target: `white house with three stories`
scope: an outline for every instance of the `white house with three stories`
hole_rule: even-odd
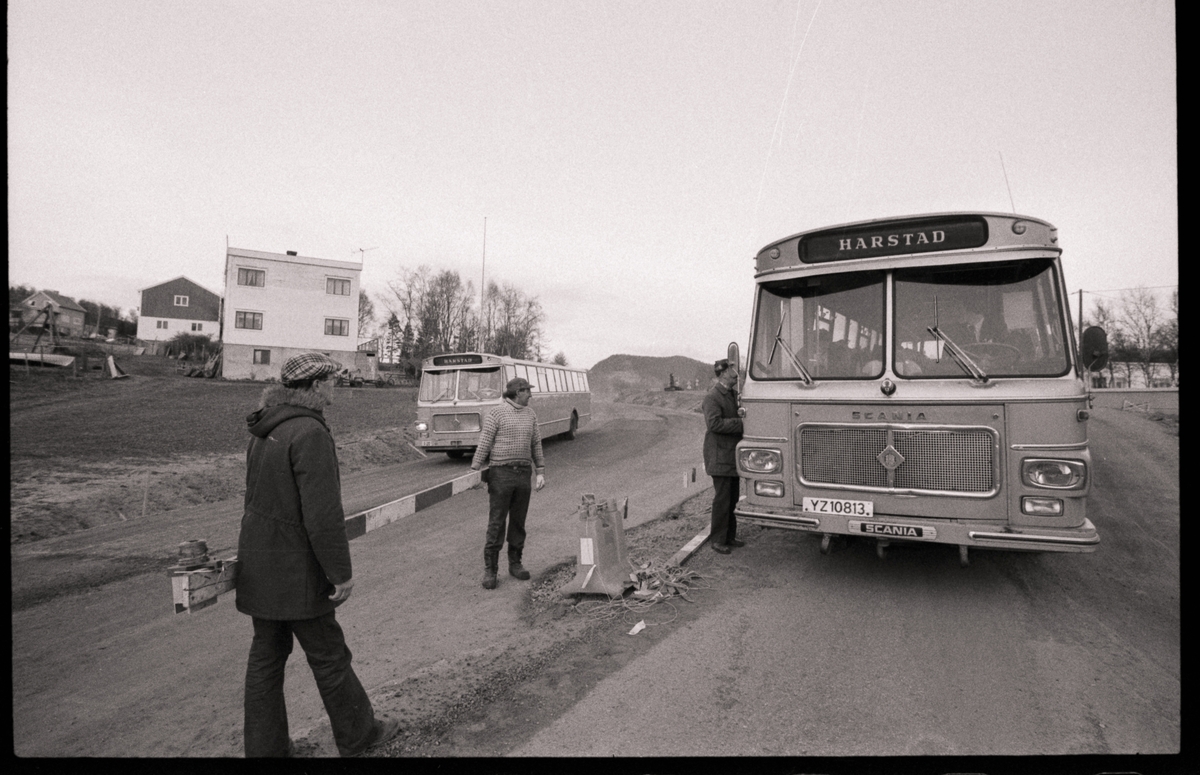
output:
[[[361,263],[300,256],[293,251],[281,254],[228,247],[226,258],[224,304],[221,319],[223,350],[222,376],[227,379],[278,380],[282,365],[290,356],[309,351],[323,352],[346,367],[354,368],[358,337],[358,309]]]

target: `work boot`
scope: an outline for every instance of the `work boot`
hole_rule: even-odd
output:
[[[510,547],[508,553],[508,558],[510,575],[520,580],[530,580],[530,573],[521,565],[522,549],[515,549]]]
[[[482,584],[483,588],[491,590],[496,588],[498,584],[497,572],[498,566],[498,556],[490,555],[485,555],[485,573],[482,580]]]

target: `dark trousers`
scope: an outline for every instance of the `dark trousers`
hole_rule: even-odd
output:
[[[333,611],[323,616],[306,620],[278,621],[253,618],[254,634],[246,673],[244,711],[244,745],[246,757],[282,757],[288,754],[290,740],[284,694],[285,666],[293,647],[293,636],[299,641],[311,668],[330,721],[339,753],[344,756],[360,752],[374,739],[376,723],[372,706],[362,685],[351,667],[351,655]]]
[[[520,561],[526,536],[525,523],[532,490],[531,479],[532,469],[528,467],[506,466],[491,466],[488,473],[489,518],[484,551],[485,567],[494,568],[507,537],[508,557],[510,563]],[[505,531],[507,520],[507,535]]]
[[[711,542],[715,544],[727,544],[736,538],[736,520],[734,511],[739,495],[739,477],[721,476],[712,476],[714,491],[711,519]]]

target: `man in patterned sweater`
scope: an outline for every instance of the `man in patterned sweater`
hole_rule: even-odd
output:
[[[525,522],[531,495],[531,474],[536,472],[536,489],[541,490],[545,485],[544,473],[545,467],[536,413],[528,406],[531,396],[531,386],[525,379],[517,378],[507,383],[504,395],[505,400],[487,415],[471,466],[472,470],[478,470],[488,463],[489,519],[484,550],[485,570],[482,585],[485,589],[496,589],[499,552],[505,541],[505,524],[507,520],[509,574],[520,580],[529,580],[530,574],[522,567],[521,560],[526,535]]]

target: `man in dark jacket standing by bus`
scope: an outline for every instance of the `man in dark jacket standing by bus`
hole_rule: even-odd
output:
[[[705,470],[712,478],[714,486],[710,537],[713,550],[723,554],[729,554],[732,547],[742,547],[744,543],[736,538],[736,519],[734,513],[739,494],[739,480],[735,457],[735,448],[743,433],[742,419],[737,415],[736,391],[738,380],[738,365],[726,359],[715,361],[714,368],[718,381],[703,399],[702,406],[706,427],[703,451]]]
[[[471,465],[471,470],[478,470],[488,463],[489,519],[484,548],[485,570],[482,585],[485,589],[495,589],[498,583],[497,575],[499,554],[507,536],[509,573],[518,580],[528,580],[531,576],[521,563],[526,534],[525,522],[531,495],[531,474],[536,473],[536,490],[543,489],[545,466],[537,418],[530,406],[531,386],[524,378],[514,378],[507,383],[503,396],[505,400],[489,412],[485,420]]]
[[[246,418],[251,438],[248,449],[245,506],[238,546],[237,610],[252,616],[254,632],[245,680],[244,741],[246,757],[288,756],[292,753],[284,695],[284,670],[296,638],[305,652],[328,715],[339,754],[351,757],[393,737],[399,730],[399,721],[377,719],[365,691],[351,666],[351,654],[335,616],[335,608],[349,598],[354,584],[340,492],[340,477],[335,445],[322,411],[332,400],[332,379],[341,366],[321,353],[305,353],[288,359],[281,368],[281,383],[265,388],[258,409]]]

